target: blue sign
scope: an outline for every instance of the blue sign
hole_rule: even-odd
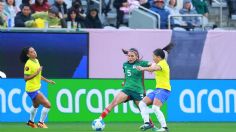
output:
[[[25,81],[22,79],[0,79],[0,122],[27,122],[29,119],[29,111],[32,106],[32,102],[30,98],[25,92]],[[46,97],[47,95],[47,83],[43,82],[40,90]],[[39,121],[41,112],[42,106],[40,106],[37,112],[37,114],[35,118],[36,123],[37,122]]]
[[[8,78],[20,78],[23,76],[24,64],[20,63],[19,57],[23,48],[26,47],[32,47],[36,50],[40,64],[43,68],[43,75],[49,78],[88,78],[88,51],[89,43],[88,39],[89,39],[88,33],[67,33],[45,32],[0,32],[0,61],[1,59],[0,67],[0,78],[2,77],[1,73]]]
[[[230,121],[236,121],[236,80],[175,80],[171,82],[172,88],[172,92],[170,97],[168,100],[168,121],[215,121],[219,122]]]

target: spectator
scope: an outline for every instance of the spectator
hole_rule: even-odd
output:
[[[51,7],[48,12],[37,12],[32,15],[33,18],[36,19],[43,19],[43,20],[48,22],[48,27],[57,28],[62,27],[66,27],[66,24],[64,20],[60,14],[59,16],[59,12],[58,8],[54,7]]]
[[[88,12],[87,16],[86,17],[85,24],[86,28],[103,28],[102,24],[98,16],[98,9],[97,9],[93,7],[91,7]]]
[[[226,0],[229,8],[229,17],[231,17],[231,15],[236,15],[236,0]]]
[[[168,5],[167,4],[166,8],[170,13],[170,15],[182,15],[179,13],[179,9],[177,7],[177,0],[169,0]],[[171,17],[171,26],[172,28],[177,27],[179,27],[184,24],[181,17]]]
[[[170,13],[165,7],[165,5],[164,0],[154,0],[153,3],[152,7],[149,9],[159,14],[160,16],[160,23],[161,27],[159,28],[163,29],[167,29],[168,25],[168,17],[170,14]]]
[[[66,19],[67,17],[67,4],[63,1],[65,0],[55,0],[55,2],[52,6],[52,7],[56,7],[59,11],[59,13],[63,16],[61,17]]]
[[[71,27],[74,28],[79,28],[80,27],[85,28],[84,21],[84,20],[79,18],[79,15],[76,9],[73,8],[69,10],[68,13],[68,17],[66,21],[69,22],[71,22]]]
[[[196,10],[198,14],[201,14],[205,16],[206,17],[208,17],[209,10],[208,9],[207,1],[205,0],[192,0],[192,3]]]
[[[86,15],[82,7],[81,2],[80,0],[73,0],[72,2],[72,6],[68,11],[68,17],[70,13],[69,14],[70,10],[74,10],[75,9],[78,14],[77,18],[78,16],[78,19],[85,20]]]
[[[4,15],[8,17],[6,18],[11,20],[9,24],[8,22],[8,26],[14,27],[15,22],[14,21],[16,14],[20,11],[19,7],[16,7],[15,4],[15,0],[6,0],[6,4],[4,6]]]
[[[50,6],[47,0],[35,0],[35,4],[32,5],[32,8],[33,12],[47,12],[49,10]]]
[[[26,5],[30,5],[31,7],[32,3],[32,0],[22,0],[22,2],[19,7],[20,7],[20,9],[24,8],[21,6]]]
[[[123,24],[124,25],[128,25],[126,22],[125,24],[123,20],[124,16],[124,12],[121,10],[119,9],[122,7],[127,7],[128,5],[128,1],[126,0],[114,0],[113,5],[116,9],[117,14],[116,21],[117,19],[116,23],[116,27],[119,28],[119,26]]]
[[[139,0],[140,5],[148,9],[150,8],[150,4],[149,0]]]
[[[102,10],[105,15],[106,17],[107,15],[107,14],[110,10],[111,12],[111,8],[110,8],[112,0],[105,0],[101,1],[105,4],[103,4],[103,10]]]
[[[120,11],[121,10],[126,14],[127,14],[133,10],[134,9],[139,7],[140,5],[139,1],[135,0],[127,0],[128,4],[129,5],[127,5],[120,7]]]
[[[0,0],[0,27],[6,26],[6,17],[3,13],[3,2]]]
[[[198,17],[190,16],[185,16],[187,17],[183,17],[182,19],[186,24],[187,25],[186,28],[187,30],[192,29],[197,26],[200,26],[199,22],[200,22]],[[183,8],[180,10],[180,14],[198,14],[195,9],[190,6],[192,6],[191,1],[192,0],[184,0],[183,4]]]
[[[24,4],[22,4],[21,12],[18,12],[15,18],[15,27],[31,27],[35,26],[35,24],[33,20],[32,22],[33,18],[31,16],[31,10],[30,5]]]

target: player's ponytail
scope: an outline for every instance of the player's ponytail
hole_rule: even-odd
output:
[[[173,43],[170,42],[169,44],[162,49],[157,49],[153,51],[153,54],[156,56],[160,56],[163,60],[165,57],[164,49],[167,53],[170,53],[170,51],[173,47],[174,46]]]
[[[26,63],[26,62],[29,58],[27,55],[29,51],[29,48],[31,47],[26,47],[22,49],[20,56],[20,60],[22,63]]]
[[[165,50],[169,55],[171,49],[174,47],[173,43],[171,42],[161,50]]]
[[[122,51],[126,56],[128,54],[128,50],[122,49]]]

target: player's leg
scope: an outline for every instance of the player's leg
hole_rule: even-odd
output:
[[[167,100],[170,94],[171,93],[167,90],[159,89],[155,96],[155,99],[154,99],[152,108],[158,120],[161,125],[161,128],[156,130],[156,131],[160,132],[164,132],[168,131],[167,125],[166,122],[164,115],[160,109],[165,101]]]
[[[42,128],[47,128],[46,124],[44,122],[50,109],[51,105],[47,98],[41,93],[39,91],[39,93],[36,98],[36,100],[38,103],[43,105],[44,106],[41,112],[41,115],[40,120],[38,124],[39,127]]]
[[[152,104],[153,100],[155,96],[154,92],[149,93],[146,97],[144,97],[142,101],[139,102],[139,106],[141,113],[144,123],[144,125],[140,126],[140,129],[145,131],[146,130],[151,128],[154,126],[150,123],[149,118],[150,118],[149,115],[148,108],[147,106],[151,104]]]
[[[33,128],[37,128],[37,126],[34,122],[35,116],[37,112],[37,110],[39,106],[39,104],[35,99],[38,94],[38,91],[34,91],[36,92],[31,92],[27,93],[30,97],[32,100],[33,105],[30,109],[30,118],[28,122],[27,121],[27,125]]]
[[[139,102],[141,102],[137,100],[135,101],[134,102],[138,108],[141,113],[139,106]],[[149,121],[152,126],[153,128],[154,126],[154,125],[152,120],[149,116]]]
[[[99,118],[102,119],[104,119],[114,107],[123,102],[127,100],[128,96],[128,95],[121,91],[121,92],[118,93],[114,99],[104,110],[101,114]]]

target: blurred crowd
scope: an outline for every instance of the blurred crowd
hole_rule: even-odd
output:
[[[75,0],[69,1],[71,5],[69,8],[64,0],[56,0],[49,4],[48,0],[35,0],[33,3],[32,0],[0,0],[0,27],[31,27],[40,28],[44,27],[79,28],[103,28],[103,24],[99,17],[99,12],[97,8],[92,1],[88,0],[88,7],[85,11],[83,8],[81,0]],[[207,0],[113,0],[103,0],[102,11],[106,17],[111,10],[111,8],[115,8],[117,14],[115,27],[119,27],[122,25],[128,25],[127,16],[133,9],[138,8],[142,6],[155,12],[160,15],[160,21],[161,29],[168,29],[168,16],[173,15],[177,16],[180,15],[184,15],[188,14],[193,15],[199,14],[204,16],[203,17],[191,16],[175,17],[171,17],[171,28],[178,27],[184,28],[188,30],[195,27],[201,26],[202,23],[207,23],[209,14]],[[179,1],[181,1],[182,7],[177,6]]]

